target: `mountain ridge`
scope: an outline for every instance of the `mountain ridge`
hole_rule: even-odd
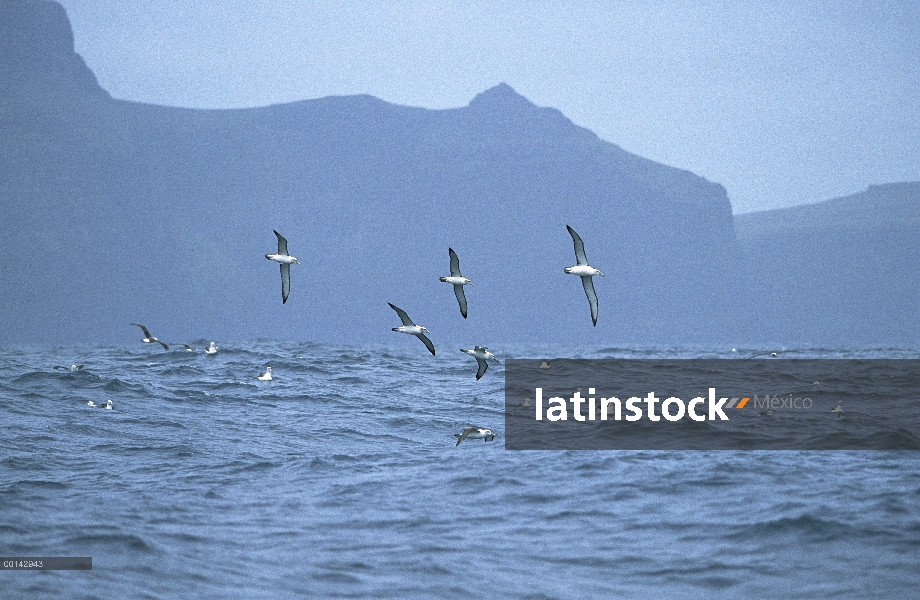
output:
[[[59,59],[22,62],[28,51],[6,53],[23,63],[0,73],[19,86],[0,96],[0,192],[4,205],[0,251],[0,301],[11,308],[0,320],[0,342],[115,342],[135,339],[129,323],[142,322],[168,340],[265,338],[392,342],[392,301],[434,332],[434,344],[501,341],[676,344],[794,336],[775,307],[748,302],[748,292],[797,271],[762,247],[755,253],[739,244],[726,188],[684,170],[639,157],[575,124],[556,109],[536,106],[503,82],[478,94],[464,107],[439,110],[394,105],[369,95],[335,96],[248,109],[185,109],[113,99],[81,70],[64,10],[41,0],[13,2],[37,10],[0,13],[0,17],[54,21],[19,29],[61,36],[61,14],[70,38],[47,44]],[[582,235],[590,262],[609,276],[596,282],[601,311],[594,329],[580,281],[561,272],[575,261],[567,224]],[[447,272],[447,246],[458,251],[464,274],[477,284],[468,291],[470,319],[459,319],[451,290],[436,279]],[[273,228],[282,233],[303,265],[292,268],[290,300],[281,306],[278,271],[262,257],[274,249]],[[850,299],[842,296],[833,321],[809,311],[809,334],[847,337],[838,325]],[[40,248],[40,269],[22,250]],[[916,323],[901,320],[907,334],[916,337]]]

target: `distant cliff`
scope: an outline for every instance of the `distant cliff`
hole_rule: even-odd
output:
[[[386,302],[394,302],[431,330],[434,343],[488,344],[492,341],[567,342],[594,344],[729,341],[825,331],[829,319],[818,312],[787,312],[768,298],[786,291],[768,286],[792,258],[767,253],[745,233],[745,250],[739,245],[725,188],[693,174],[638,157],[573,124],[556,109],[537,107],[505,84],[486,90],[461,109],[431,110],[393,105],[369,96],[331,97],[246,110],[191,110],[112,100],[73,49],[73,36],[64,11],[57,3],[31,0],[0,3],[0,226],[0,303],[0,342],[127,341],[138,335],[128,323],[142,322],[164,340],[274,338],[361,341],[391,341],[395,317]],[[595,278],[601,315],[594,329],[579,280],[562,272],[575,261],[566,223],[582,234],[590,262],[608,276]],[[282,306],[278,266],[263,259],[276,248],[272,228],[284,234],[302,265],[293,265],[290,301]],[[437,280],[448,273],[447,247],[457,250],[464,274],[476,284],[468,290],[469,320],[460,317],[450,286]],[[875,314],[889,314],[901,301],[883,293],[872,301],[889,302]],[[739,232],[755,216],[738,218]],[[832,329],[846,340],[846,327]]]
[[[735,216],[735,228],[745,255],[749,284],[744,292],[752,312],[747,336],[787,343],[833,344],[838,343],[898,344],[915,343],[920,337],[920,195],[920,182],[872,186],[862,193],[814,204]]]

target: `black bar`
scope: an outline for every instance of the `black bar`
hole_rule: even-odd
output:
[[[92,557],[0,557],[0,570],[92,570]]]
[[[753,360],[723,359],[509,359],[505,361],[505,449],[516,450],[920,450],[920,359],[780,359],[768,354]]]

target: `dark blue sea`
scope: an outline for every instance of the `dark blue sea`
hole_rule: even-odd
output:
[[[473,358],[445,348],[435,359],[412,339],[383,347],[274,342],[220,343],[216,357],[181,350],[164,351],[157,346],[9,347],[0,349],[0,549],[2,556],[91,556],[92,571],[1,571],[1,598],[333,598],[917,598],[920,587],[920,452],[907,450],[839,451],[514,451],[504,450],[504,369],[497,363],[477,382]],[[732,356],[726,348],[610,348],[587,351],[560,347],[495,348],[498,358],[715,358]],[[919,358],[919,351],[901,349],[799,350],[805,358]],[[456,436],[467,424],[492,428],[496,441],[467,440],[456,447]],[[274,369],[271,383],[256,380],[269,364]],[[113,399],[112,412],[87,406]],[[84,363],[78,372],[52,368]]]

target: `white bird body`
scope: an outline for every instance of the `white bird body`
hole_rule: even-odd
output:
[[[393,329],[394,331],[411,335],[419,335],[425,333],[430,333],[425,327],[416,325],[408,326],[404,325]]]
[[[459,277],[450,276],[446,277],[441,277],[439,278],[441,282],[446,282],[455,285],[473,285],[471,281],[464,277]]]
[[[87,402],[88,406],[103,409],[113,410],[113,404],[111,398],[104,404],[96,404],[92,401]]]
[[[571,274],[581,276],[593,276],[597,275],[604,276],[599,270],[588,265],[575,265],[577,266],[567,267],[563,269],[566,274]]]
[[[298,259],[292,256],[287,255],[275,254],[266,254],[265,257],[270,260],[283,264],[287,264],[289,265],[294,263],[301,264]]]
[[[494,354],[488,351],[487,347],[477,346],[471,350],[463,349],[459,349],[463,352],[472,356],[476,358],[485,360],[490,359],[497,360]]]
[[[839,400],[837,406],[830,411],[832,413],[841,413],[843,412],[842,408],[843,402],[842,400]]]
[[[217,353],[216,344],[212,341],[209,346],[205,349],[205,353],[209,355],[213,355]]]
[[[471,427],[466,427],[461,434],[454,434],[458,439],[455,446],[458,446],[465,439],[482,439],[486,442],[491,441],[496,437],[494,432],[487,428]]]
[[[268,381],[272,380],[272,374],[271,372],[272,370],[270,366],[268,366],[265,373],[259,376],[258,375],[258,379],[264,381]]]

